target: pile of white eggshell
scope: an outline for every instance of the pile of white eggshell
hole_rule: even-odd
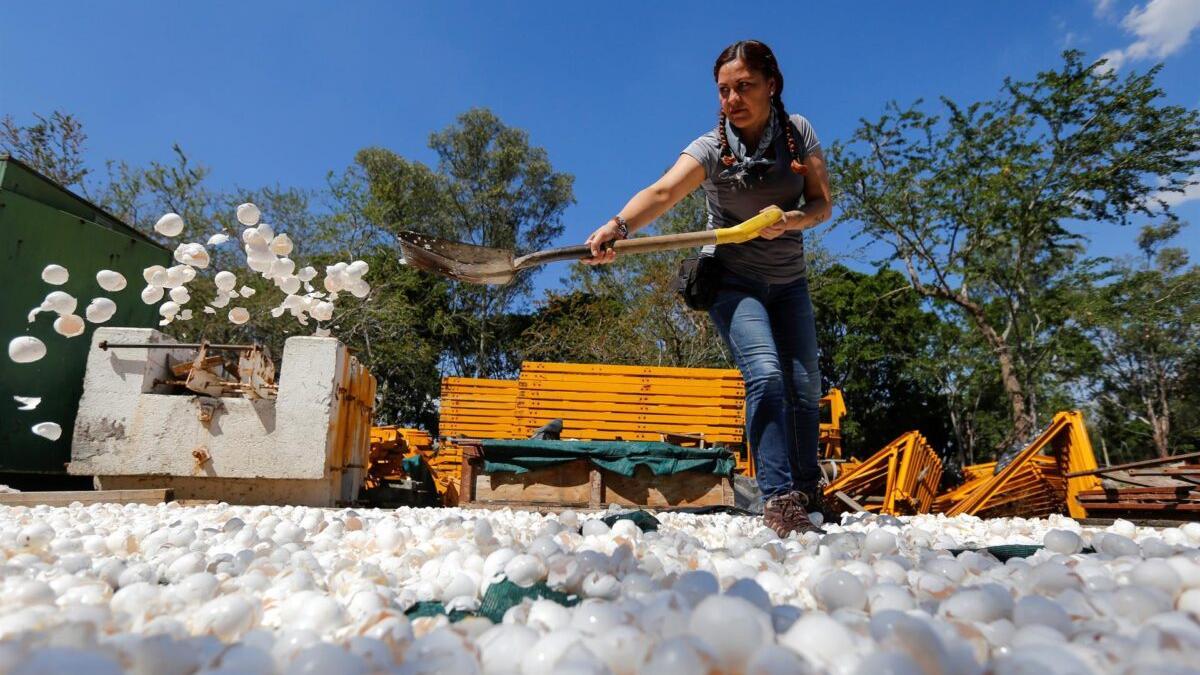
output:
[[[848,517],[825,534],[779,539],[756,518],[723,515],[660,514],[661,529],[643,533],[627,519],[610,527],[591,515],[445,509],[349,510],[279,507],[78,504],[67,508],[0,506],[0,673],[181,673],[650,673],[658,675],[705,673],[964,673],[1188,672],[1200,659],[1200,522],[1161,531],[1121,521],[1105,529],[1083,528],[1068,518],[1030,519]],[[476,610],[489,585],[504,577],[524,587],[543,582],[582,601],[570,608],[549,600],[524,601],[508,610],[499,624],[476,616],[452,624],[444,615],[409,620],[404,611],[418,601],[442,601],[448,609]],[[1023,542],[1046,544],[1033,556],[1001,563],[986,553],[948,549]]]
[[[246,227],[242,234],[247,265],[273,283],[285,295],[281,303],[269,313],[277,318],[288,312],[302,325],[308,325],[309,318],[319,322],[332,321],[339,292],[348,292],[358,298],[366,298],[371,287],[364,279],[369,267],[365,261],[341,262],[327,267],[323,291],[319,291],[310,283],[319,275],[315,268],[307,266],[298,271],[289,256],[295,247],[286,233],[275,234],[270,225],[260,224],[261,210],[252,203],[244,203],[236,208],[237,221]],[[160,326],[193,319],[193,310],[185,306],[193,299],[188,286],[212,261],[204,243],[179,243],[174,252],[175,265],[169,268],[157,265],[144,268],[143,276],[147,284],[140,294],[142,301],[149,305],[159,304]],[[54,314],[53,329],[65,338],[78,337],[86,331],[84,319],[77,315],[78,299],[62,290],[51,290],[39,306],[29,311],[26,319],[33,324],[41,313]],[[225,269],[214,274],[215,297],[202,311],[210,315],[229,305],[233,298],[249,298],[255,294],[255,288],[243,285],[237,290],[237,276]],[[35,336],[12,337],[8,345],[9,358],[17,364],[33,363],[47,355],[46,345]],[[87,321],[96,324],[106,323],[116,314],[117,306],[111,298],[94,297],[83,312]],[[168,238],[178,237],[186,229],[183,217],[168,212],[155,222],[154,231]],[[102,290],[113,293],[123,290],[128,283],[120,272],[105,269],[96,272],[96,282]],[[42,281],[53,286],[63,286],[70,278],[70,270],[58,264],[49,264],[41,272]],[[53,441],[61,437],[61,427],[55,422],[42,422],[31,427],[34,433]],[[249,322],[252,314],[244,307],[236,306],[229,309],[227,317],[231,323],[240,325]],[[36,408],[38,398],[15,396],[20,411]],[[220,246],[231,239],[226,233],[216,233],[207,240],[207,246]],[[315,334],[328,336],[329,330],[318,327]]]
[[[298,269],[291,257],[295,245],[286,233],[276,233],[271,225],[261,222],[261,210],[250,202],[236,207],[236,220],[246,228],[240,233],[247,266],[275,285],[285,297],[270,313],[275,319],[288,312],[302,325],[307,325],[310,318],[319,322],[332,320],[338,293],[345,291],[359,298],[366,298],[371,288],[364,279],[369,267],[363,260],[327,266],[323,292],[312,285],[319,273],[311,265]],[[187,286],[196,276],[196,269],[207,268],[211,259],[204,244],[180,243],[173,254],[179,264],[171,268],[156,266],[146,269],[144,275],[148,284],[141,296],[147,304],[157,303],[169,292],[170,299],[159,307],[162,326],[177,320],[190,320],[192,311],[183,307],[191,300]],[[233,298],[250,298],[256,291],[245,284],[237,289],[238,281],[233,271],[218,271],[213,280],[216,290],[215,298],[201,310],[210,315],[229,305]],[[155,231],[167,237],[178,237],[184,231],[184,220],[176,213],[167,213],[155,224]],[[244,324],[252,318],[247,308],[236,306],[229,309],[227,317],[233,324]],[[226,233],[216,233],[207,240],[207,246],[221,246],[232,239]]]
[[[29,323],[35,322],[40,313],[49,313],[56,314],[53,325],[54,331],[65,337],[76,337],[82,334],[85,328],[84,319],[75,314],[79,301],[73,296],[61,290],[53,290],[48,293],[40,305],[30,310],[26,318]],[[91,300],[84,313],[88,322],[99,324],[107,322],[115,313],[117,308],[115,303],[107,297],[96,297]],[[100,270],[96,275],[97,284],[103,291],[116,292],[125,288],[126,280],[120,273],[110,270]],[[69,281],[69,270],[59,264],[50,264],[45,267],[41,275],[43,281],[49,285],[60,286]]]
[[[33,323],[38,320],[38,315],[44,313],[54,314],[53,331],[66,338],[73,338],[85,333],[85,320],[77,315],[78,299],[62,290],[53,290],[48,293],[42,303],[28,312],[26,321]],[[8,344],[8,356],[14,363],[25,364],[37,362],[46,356],[47,348],[44,342],[35,336],[23,335],[11,339]],[[87,321],[94,324],[101,324],[111,320],[118,306],[109,298],[101,296],[92,299],[84,312]],[[126,280],[120,273],[110,270],[100,270],[96,275],[96,283],[103,291],[116,292],[125,288]],[[41,278],[47,285],[60,286],[67,283],[70,277],[69,269],[57,264],[49,264],[42,270]],[[62,428],[57,422],[45,421],[34,424],[31,428],[33,433],[56,442],[62,435]],[[30,411],[36,409],[41,399],[36,397],[13,396],[18,411]]]

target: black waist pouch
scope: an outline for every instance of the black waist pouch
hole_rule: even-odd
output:
[[[706,311],[713,305],[720,287],[721,265],[714,256],[704,254],[684,259],[681,263],[674,287],[689,308],[698,311]]]

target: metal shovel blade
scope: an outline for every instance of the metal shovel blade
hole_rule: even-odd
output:
[[[505,284],[512,280],[517,270],[511,251],[444,240],[409,231],[402,231],[397,236],[406,263],[423,270],[467,282],[482,284]]]

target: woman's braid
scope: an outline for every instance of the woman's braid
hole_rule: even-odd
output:
[[[719,115],[718,127],[720,143],[720,151],[719,155],[723,164],[728,167],[733,165],[736,160],[730,148],[727,136],[726,123],[726,116],[722,111]]]
[[[790,167],[793,172],[800,175],[807,175],[807,166],[801,161],[801,154],[795,138],[794,127],[787,113],[780,95],[776,94],[772,98],[776,113],[780,123],[784,126],[788,148],[791,158]]]

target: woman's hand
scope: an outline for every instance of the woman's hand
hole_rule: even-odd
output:
[[[591,249],[592,257],[580,259],[584,264],[593,265],[607,264],[613,262],[616,256],[616,251],[612,247],[605,248],[605,244],[621,239],[618,223],[613,219],[593,232],[584,243]]]
[[[803,208],[785,212],[782,218],[776,223],[760,231],[759,236],[768,240],[776,238],[785,232],[794,230],[801,231],[813,228],[829,219],[832,214],[832,205],[828,172],[821,149],[817,148],[807,156],[804,163],[808,170],[805,186],[805,202]],[[776,207],[766,207],[764,211]]]
[[[758,232],[758,237],[767,240],[772,240],[780,236],[789,230],[787,222],[789,213],[785,211],[782,218],[773,224],[763,228]],[[775,206],[768,206],[760,211],[760,213],[779,208]]]
[[[797,230],[801,231],[811,229],[825,220],[829,209],[825,201],[821,199],[805,205],[805,210],[784,211],[781,219],[772,225],[764,228],[759,233],[759,237],[769,240],[774,239],[786,232]],[[811,215],[806,212],[811,208],[817,215]],[[766,207],[763,211],[774,208]]]

